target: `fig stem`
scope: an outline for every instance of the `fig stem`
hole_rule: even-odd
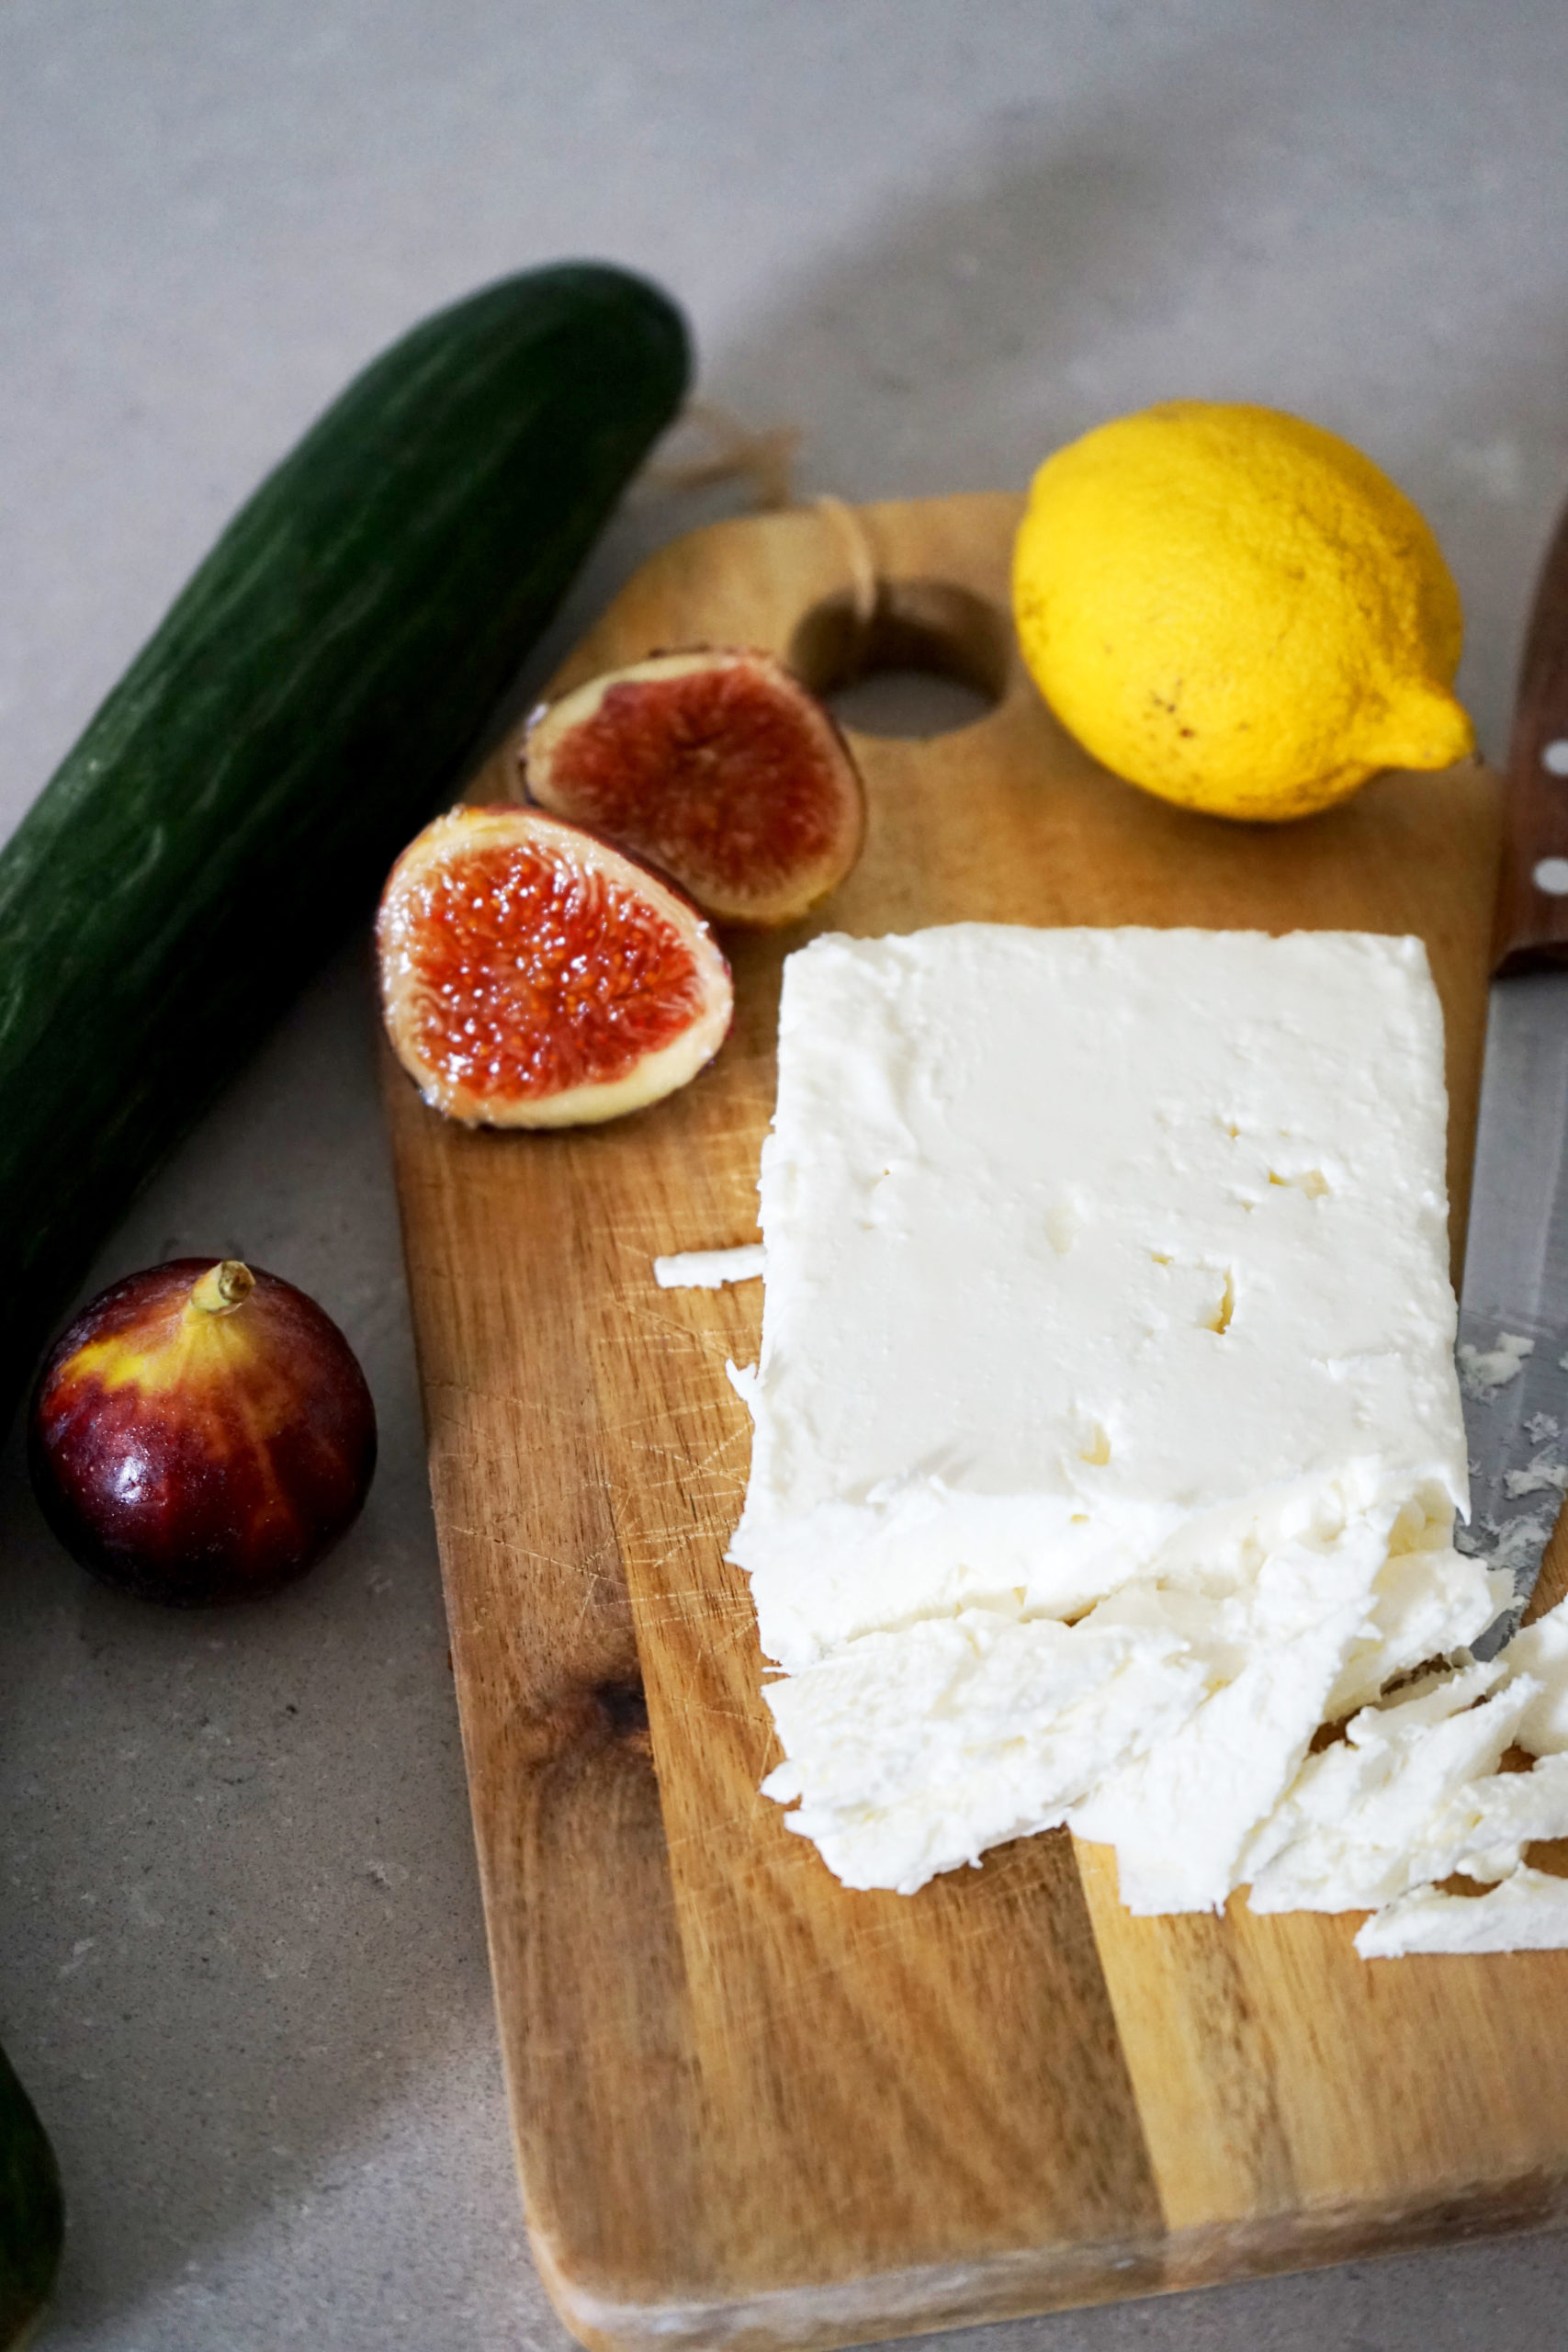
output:
[[[192,1308],[208,1315],[220,1316],[231,1313],[242,1305],[254,1288],[254,1275],[242,1261],[223,1260],[208,1268],[193,1286],[189,1303]]]

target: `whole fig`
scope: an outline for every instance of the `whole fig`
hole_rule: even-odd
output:
[[[369,1388],[345,1338],[318,1305],[287,1281],[233,1260],[174,1260],[119,1281],[93,1300],[57,1342],[43,1368],[28,1415],[28,1460],[35,1492],[51,1528],[80,1564],[117,1589],[178,1607],[258,1598],[296,1579],[318,1561],[357,1516],[373,1476],[378,1441]]]

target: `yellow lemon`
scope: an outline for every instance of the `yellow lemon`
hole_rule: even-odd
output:
[[[1331,433],[1284,413],[1253,406],[1176,401],[1105,424],[1053,455],[1036,474],[1014,552],[1013,601],[1021,650],[1038,685],[1063,723],[1106,767],[1179,804],[1233,818],[1281,821],[1338,801],[1382,767],[1443,768],[1474,748],[1471,722],[1450,690],[1463,636],[1459,595],[1430,528],[1404,495],[1362,454]]]

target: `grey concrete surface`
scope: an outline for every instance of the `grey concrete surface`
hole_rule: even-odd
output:
[[[599,253],[655,271],[683,299],[702,344],[705,390],[755,422],[803,427],[802,486],[867,496],[1021,484],[1050,446],[1100,417],[1171,392],[1251,397],[1306,412],[1359,440],[1423,503],[1450,554],[1471,619],[1462,685],[1497,752],[1533,569],[1568,478],[1568,15],[1557,0],[578,0],[569,8],[513,0],[6,0],[0,30],[0,832],[13,824],[231,509],[355,367],[422,311],[496,273],[559,254]],[[362,1351],[381,1413],[384,1463],[366,1520],[318,1575],[268,1609],[209,1623],[134,1608],[86,1584],[39,1529],[13,1442],[0,1461],[0,2035],[33,2089],[60,2149],[71,2200],[70,2250],[45,2344],[66,2352],[556,2348],[566,2342],[527,2264],[508,2153],[391,1197],[375,1102],[362,945],[347,946],[105,1248],[95,1283],[177,1250],[243,1250],[321,1296]],[[995,2352],[1553,2352],[1568,2336],[1568,2241],[1551,2237],[1474,2246],[990,2331]],[[712,508],[644,495],[614,529],[555,634],[564,641],[647,547]]]

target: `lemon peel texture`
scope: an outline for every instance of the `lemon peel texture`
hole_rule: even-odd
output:
[[[1434,535],[1417,510],[1367,457],[1328,431],[1282,412],[1246,405],[1175,401],[1102,425],[1054,454],[1037,472],[1014,550],[1013,605],[1023,657],[1047,701],[1071,733],[1109,769],[1170,801],[1228,818],[1279,821],[1307,815],[1345,797],[1380,768],[1445,768],[1475,748],[1470,719],[1450,691],[1463,638],[1461,601]]]

